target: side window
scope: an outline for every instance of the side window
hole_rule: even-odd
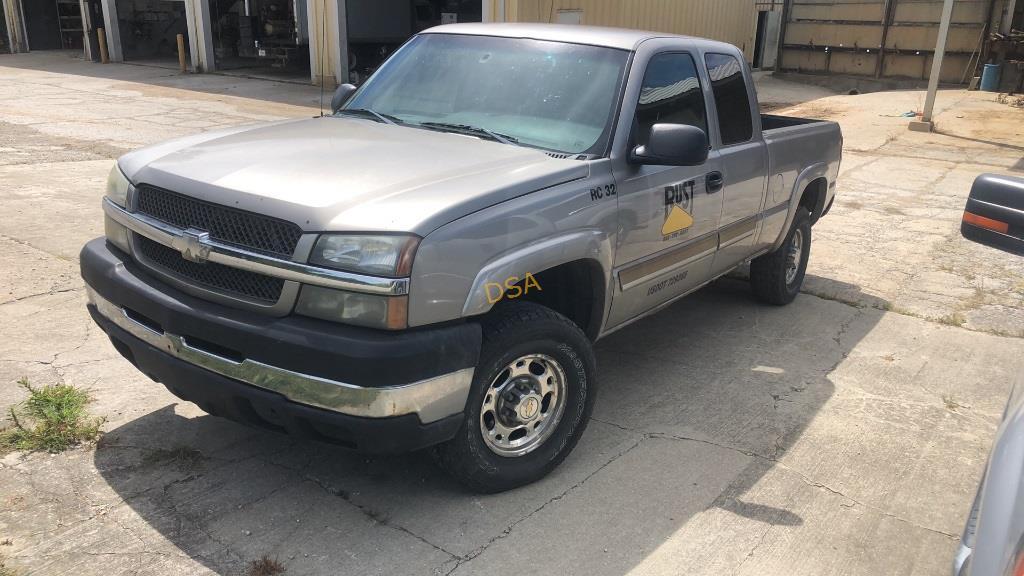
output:
[[[751,112],[747,87],[740,62],[733,56],[721,54],[706,54],[705,59],[711,81],[723,145],[737,144],[751,140],[753,133]]]
[[[648,64],[641,89],[636,115],[636,144],[646,144],[652,126],[657,123],[671,123],[692,125],[707,131],[707,124],[704,100],[694,60],[688,53],[663,53],[653,57]]]

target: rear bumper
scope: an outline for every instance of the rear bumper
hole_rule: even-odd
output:
[[[178,397],[194,402],[211,414],[371,451],[402,451],[426,446],[449,439],[458,430],[479,352],[480,328],[472,323],[392,334],[297,317],[273,318],[220,306],[185,295],[148,277],[127,257],[101,239],[88,243],[81,253],[82,274],[88,286],[90,314],[124,356],[153,379],[162,383]]]

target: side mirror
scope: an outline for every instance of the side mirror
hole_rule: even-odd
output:
[[[647,143],[636,147],[630,152],[629,159],[631,163],[648,165],[693,166],[701,165],[707,160],[709,144],[707,135],[704,130],[691,125],[662,123],[652,125]]]
[[[1024,255],[1024,178],[987,174],[982,174],[974,182],[966,204],[961,226],[961,234],[969,240],[1018,255]]]
[[[345,83],[338,86],[331,100],[331,107],[332,113],[338,112],[347,102],[357,89],[357,87],[349,83]]]

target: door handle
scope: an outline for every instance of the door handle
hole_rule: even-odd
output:
[[[706,177],[706,185],[707,193],[710,194],[721,190],[724,184],[724,178],[721,172],[715,171],[707,174]]]

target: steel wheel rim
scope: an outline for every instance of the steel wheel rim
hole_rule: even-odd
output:
[[[502,457],[516,457],[524,455],[538,448],[553,434],[564,412],[567,394],[565,373],[560,364],[549,356],[541,354],[528,354],[520,357],[507,364],[492,380],[484,396],[480,412],[479,425],[484,442],[491,451]]]
[[[786,256],[786,265],[785,272],[786,284],[789,285],[793,283],[798,273],[802,258],[803,234],[802,229],[796,229],[790,241]]]

